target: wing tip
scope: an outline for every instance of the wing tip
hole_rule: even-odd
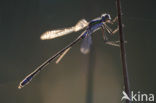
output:
[[[80,48],[81,53],[86,54],[87,54],[91,51],[88,49]]]

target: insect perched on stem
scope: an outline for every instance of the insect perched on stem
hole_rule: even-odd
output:
[[[113,20],[111,22],[111,18],[109,14],[102,14],[102,16],[92,20],[89,22],[88,22],[84,19],[80,20],[75,26],[67,28],[61,29],[56,30],[48,31],[41,35],[40,39],[43,40],[53,39],[58,37],[66,35],[72,32],[76,32],[81,30],[85,28],[86,28],[82,34],[75,39],[75,40],[65,47],[59,51],[54,55],[48,59],[43,63],[40,66],[27,76],[25,77],[23,81],[21,81],[18,88],[20,89],[30,82],[37,73],[38,73],[53,60],[58,57],[58,58],[56,62],[57,63],[61,62],[60,61],[66,53],[70,50],[72,46],[78,42],[78,41],[83,40],[82,43],[80,50],[83,54],[87,54],[89,52],[91,44],[92,44],[92,40],[91,35],[92,34],[96,31],[100,29],[102,29],[103,33],[103,38],[106,44],[114,46],[119,46],[119,42],[111,41],[108,40],[108,38],[104,32],[105,31],[106,31],[111,35],[115,34],[118,30],[118,28],[113,31],[112,30],[112,29],[107,26],[107,23],[112,24],[113,24],[117,21],[117,17]]]

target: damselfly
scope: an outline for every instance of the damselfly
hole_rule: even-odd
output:
[[[100,29],[104,30],[103,31],[103,37],[106,44],[114,46],[119,46],[119,42],[109,41],[108,38],[104,32],[105,31],[106,31],[111,35],[115,34],[118,30],[118,26],[113,32],[112,29],[106,25],[107,23],[114,24],[117,20],[117,18],[111,21],[111,18],[109,14],[102,14],[102,16],[92,20],[89,22],[88,22],[84,19],[80,20],[75,26],[67,28],[55,30],[45,32],[40,38],[41,38],[41,40],[53,39],[57,37],[63,36],[72,32],[76,32],[81,30],[85,28],[86,28],[83,33],[79,36],[72,42],[64,48],[59,51],[54,55],[48,59],[43,63],[40,66],[27,76],[25,77],[23,81],[21,81],[18,88],[20,89],[30,82],[37,73],[38,73],[53,60],[58,57],[56,63],[60,63],[59,62],[63,57],[71,48],[72,46],[78,42],[78,41],[83,40],[80,50],[83,54],[87,54],[89,52],[92,41],[91,34]]]

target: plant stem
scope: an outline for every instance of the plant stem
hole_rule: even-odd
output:
[[[126,52],[125,48],[124,37],[122,25],[122,22],[121,11],[122,13],[121,8],[121,4],[120,0],[117,0],[117,4],[118,18],[119,30],[120,44],[121,57],[122,61],[123,73],[124,81],[125,91],[130,98],[130,92],[129,81],[128,72],[126,58]],[[130,101],[128,100],[126,100],[126,103],[130,103]]]

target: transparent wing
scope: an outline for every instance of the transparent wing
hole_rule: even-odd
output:
[[[88,26],[89,23],[84,19],[83,19],[79,21],[78,22],[74,27],[74,31],[76,32]]]
[[[85,54],[89,53],[91,44],[92,44],[92,41],[91,34],[87,34],[83,41],[81,45],[80,51],[84,54]]]
[[[42,40],[54,39],[55,38],[66,35],[72,32],[76,32],[88,26],[88,22],[84,19],[83,19],[79,21],[78,22],[75,26],[63,29],[55,30],[48,31],[42,34],[40,38]]]
[[[62,36],[70,33],[74,31],[73,28],[74,27],[69,27],[71,28],[68,28],[57,30],[48,31],[42,34],[40,38],[42,40],[54,39],[54,38]]]

